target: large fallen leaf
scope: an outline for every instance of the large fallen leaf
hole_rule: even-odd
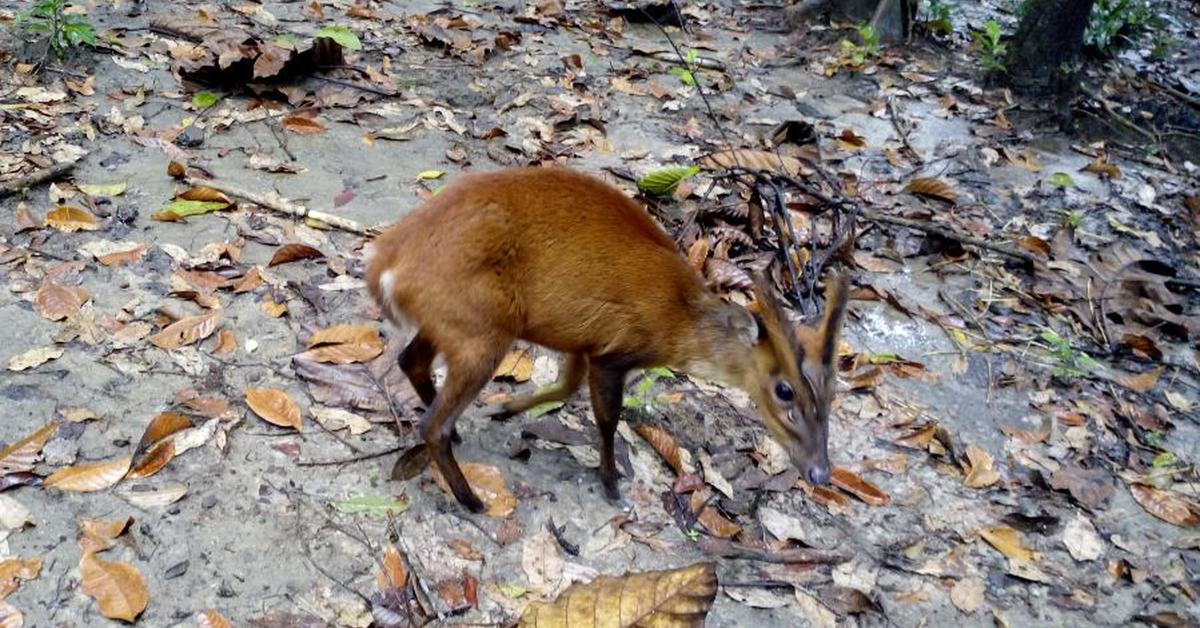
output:
[[[73,492],[92,492],[104,490],[114,485],[122,479],[131,467],[132,461],[132,456],[127,456],[123,458],[105,462],[77,465],[62,469],[45,478],[42,486]]]
[[[532,377],[534,362],[531,352],[527,349],[518,349],[508,353],[503,359],[493,375],[493,379],[498,380],[507,379],[519,383],[527,382]]]
[[[301,410],[294,400],[285,392],[281,390],[268,388],[246,388],[245,393],[245,401],[253,412],[268,422],[281,427],[290,427],[298,431],[302,431],[302,421]]]
[[[371,430],[373,426],[366,418],[339,408],[332,408],[314,405],[309,410],[317,422],[327,430],[333,432],[347,428],[352,435],[358,435]]]
[[[119,496],[138,508],[146,510],[161,508],[174,503],[183,498],[187,492],[186,486],[180,485],[171,485],[159,489],[147,490],[136,490],[118,491]],[[143,488],[135,485],[134,489]]]
[[[125,533],[134,522],[133,516],[114,520],[86,519],[79,522],[80,532],[79,546],[84,553],[95,553],[109,549],[113,541]]]
[[[1147,512],[1157,518],[1177,526],[1190,528],[1200,525],[1200,517],[1196,505],[1187,503],[1181,498],[1170,492],[1142,484],[1129,484],[1130,491],[1135,501]]]
[[[214,332],[221,319],[222,310],[215,310],[208,313],[184,318],[174,322],[155,334],[147,337],[151,343],[160,348],[170,350],[193,344],[206,338]]]
[[[673,570],[632,573],[617,577],[603,575],[586,584],[577,584],[568,588],[554,602],[530,604],[522,614],[518,626],[532,628],[583,628],[649,626],[673,627],[678,626],[702,626],[716,596],[717,582],[715,563],[705,562]]]
[[[157,473],[169,463],[175,457],[176,453],[173,440],[168,439],[156,443],[135,459],[126,475],[126,479],[139,479],[149,477]]]
[[[307,354],[318,362],[338,364],[346,364],[364,362],[374,359],[383,352],[385,345],[375,325],[359,324],[342,324],[319,330],[310,337],[307,343]]]
[[[67,233],[83,230],[88,231],[94,231],[100,229],[100,223],[91,213],[84,209],[73,207],[59,207],[48,212],[45,219],[45,223],[54,228]]]
[[[971,488],[985,488],[994,484],[1000,480],[1000,474],[993,469],[994,464],[993,459],[986,451],[974,444],[969,444],[966,449],[967,460],[965,484]]]
[[[726,150],[715,152],[700,159],[699,164],[709,170],[726,169],[737,167],[748,168],[754,170],[765,170],[794,176],[800,174],[803,169],[802,162],[797,158],[762,150],[744,149]]]
[[[904,191],[914,195],[944,201],[952,205],[957,202],[957,194],[951,185],[937,178],[932,178],[920,177],[911,180],[904,189]]]
[[[1027,562],[1031,562],[1037,559],[1038,555],[1033,551],[1026,548],[1022,543],[1019,533],[1013,528],[1006,526],[997,526],[997,527],[980,530],[979,534],[984,540],[1007,557],[1016,560]]]
[[[865,503],[874,506],[881,506],[890,503],[890,498],[887,494],[853,472],[847,469],[839,467],[833,467],[831,474],[831,484],[857,497]]]
[[[22,472],[30,471],[41,456],[42,450],[46,443],[56,432],[61,424],[57,421],[52,421],[31,434],[13,443],[0,452],[0,476]]]
[[[656,196],[667,197],[672,196],[682,181],[697,174],[701,169],[697,166],[673,166],[652,171],[638,180],[637,185],[640,190]]]
[[[147,426],[135,450],[135,456],[143,452],[171,435],[186,429],[193,427],[193,422],[185,416],[172,412],[163,412],[156,416]]]
[[[91,298],[86,291],[78,287],[68,287],[60,285],[52,281],[45,281],[37,291],[34,298],[35,307],[41,316],[52,321],[61,321],[77,311]]]
[[[634,427],[634,431],[649,443],[655,451],[674,472],[678,476],[684,473],[680,448],[671,434],[663,428],[647,424],[639,424]]]
[[[9,362],[7,368],[12,371],[21,371],[26,370],[40,366],[45,363],[59,358],[64,354],[65,348],[58,346],[48,346],[32,349],[12,357]]]
[[[505,485],[504,478],[501,472],[497,467],[479,463],[468,463],[460,465],[470,487],[486,506],[485,514],[492,517],[505,518],[515,510],[517,503],[517,498]],[[448,495],[453,495],[448,484],[438,469],[436,465],[432,465],[432,474],[436,484]]]
[[[299,260],[324,257],[324,254],[319,249],[305,244],[297,243],[289,243],[281,246],[276,250],[268,264],[268,267],[294,262]]]
[[[1167,367],[1164,364],[1157,367],[1139,374],[1128,374],[1118,377],[1117,381],[1124,386],[1137,392],[1146,392],[1154,388],[1160,377]]]
[[[219,202],[229,206],[233,202],[225,193],[210,187],[204,186],[198,186],[190,188],[182,193],[178,194],[176,198],[192,201],[205,202]]]
[[[318,121],[310,118],[298,115],[288,115],[281,118],[281,123],[284,129],[294,133],[305,135],[322,134],[325,130],[325,126]]]
[[[141,575],[133,565],[122,562],[101,560],[90,552],[84,554],[80,563],[81,590],[95,601],[102,615],[108,618],[132,622],[145,610],[149,600],[148,590]]]

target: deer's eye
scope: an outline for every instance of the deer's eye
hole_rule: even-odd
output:
[[[781,381],[774,386],[774,394],[779,401],[787,403],[791,403],[794,399],[794,390],[787,382]]]

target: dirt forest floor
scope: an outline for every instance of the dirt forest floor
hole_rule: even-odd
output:
[[[819,20],[793,29],[775,4],[724,0],[679,2],[685,27],[661,30],[623,2],[486,0],[467,2],[76,2],[69,11],[96,26],[97,47],[48,57],[12,24],[27,2],[0,1],[0,225],[0,502],[0,626],[305,626],[510,625],[529,604],[545,603],[600,576],[700,567],[613,582],[653,611],[698,604],[708,626],[1196,626],[1200,576],[1198,293],[1198,16],[1195,2],[1158,2],[1165,50],[1149,39],[1087,65],[1070,135],[1049,103],[1022,102],[984,80],[972,31],[991,19],[1012,33],[1015,2],[961,2],[950,15],[954,33],[873,49],[848,25]],[[596,436],[586,395],[498,423],[484,415],[484,404],[550,384],[558,373],[554,355],[520,346],[459,424],[458,458],[489,495],[490,513],[472,516],[440,489],[416,446],[420,403],[394,363],[410,331],[384,322],[363,288],[365,231],[392,222],[468,170],[558,162],[601,176],[642,200],[716,289],[746,303],[751,271],[769,265],[777,286],[795,293],[798,319],[820,311],[815,271],[850,272],[854,279],[830,434],[835,486],[807,486],[770,439],[744,393],[677,373],[650,371],[631,380],[617,450],[628,511],[605,501],[596,476]],[[639,178],[693,173],[665,195],[637,191]],[[299,207],[337,217],[320,220],[282,211]],[[51,168],[49,180],[13,183]]]

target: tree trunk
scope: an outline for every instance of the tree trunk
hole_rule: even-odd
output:
[[[1094,0],[1028,0],[1028,7],[1010,43],[1005,62],[1009,82],[1018,94],[1035,97],[1058,96],[1075,92],[1074,73],[1070,68],[1082,49],[1083,34]]]

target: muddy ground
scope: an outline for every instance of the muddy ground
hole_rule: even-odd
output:
[[[29,510],[33,525],[0,532],[0,557],[43,558],[41,573],[7,598],[30,626],[110,626],[80,585],[79,521],[134,517],[133,527],[107,556],[133,564],[146,580],[150,599],[139,626],[195,625],[198,612],[214,608],[237,625],[366,625],[384,545],[396,543],[420,582],[430,618],[451,626],[511,622],[528,600],[573,580],[694,564],[707,556],[662,505],[675,477],[641,438],[622,428],[633,473],[621,483],[633,511],[617,510],[600,495],[592,447],[531,439],[527,459],[509,456],[523,429],[548,419],[590,435],[590,408],[583,395],[553,413],[493,423],[478,402],[459,421],[458,459],[497,467],[519,502],[510,519],[469,514],[440,491],[427,471],[404,483],[387,479],[398,453],[417,437],[390,426],[392,408],[408,423],[420,416],[413,397],[393,371],[389,410],[355,410],[375,422],[366,434],[329,433],[312,420],[313,392],[291,361],[311,332],[334,324],[371,322],[379,314],[353,280],[362,274],[363,238],[341,230],[321,230],[253,206],[166,223],[149,219],[182,187],[167,175],[167,162],[184,160],[226,186],[270,193],[367,225],[386,225],[461,172],[553,159],[604,176],[634,194],[635,185],[612,172],[643,175],[666,164],[689,162],[722,141],[703,101],[663,62],[630,50],[671,50],[652,24],[623,24],[621,38],[602,41],[580,23],[603,19],[596,2],[568,2],[564,19],[515,21],[524,3],[477,2],[439,12],[479,20],[478,32],[520,31],[521,43],[477,60],[425,44],[402,19],[441,7],[424,1],[373,4],[374,19],[346,18],[347,2],[324,2],[324,22],[297,3],[266,2],[237,13],[227,6],[208,7],[219,20],[264,32],[310,35],[327,22],[351,24],[365,45],[349,62],[386,69],[398,97],[379,96],[315,78],[301,84],[354,95],[360,102],[317,108],[324,132],[299,135],[247,110],[253,98],[233,90],[204,118],[203,144],[186,149],[162,140],[198,115],[149,24],[158,13],[131,14],[130,2],[89,4],[86,14],[100,30],[122,28],[129,52],[82,52],[33,76],[15,74],[21,46],[13,47],[0,100],[25,103],[15,85],[65,93],[48,121],[6,121],[5,151],[73,144],[86,151],[69,177],[79,184],[127,183],[123,194],[92,204],[102,229],[65,233],[46,228],[18,232],[18,203],[40,218],[55,204],[45,185],[1,200],[7,290],[0,290],[1,362],[55,342],[65,324],[40,314],[33,294],[58,265],[82,259],[83,268],[60,275],[86,291],[100,341],[65,340],[61,357],[31,369],[0,373],[0,442],[12,443],[73,408],[86,408],[100,419],[63,423],[36,466],[37,473],[129,455],[152,417],[169,410],[204,419],[177,399],[185,388],[228,401],[237,422],[151,476],[87,494],[26,485],[3,492]],[[1038,330],[1052,324],[1079,347],[1089,346],[1050,310],[1008,316],[987,305],[1032,284],[1033,274],[1001,253],[971,248],[960,256],[912,243],[925,235],[880,223],[866,228],[859,241],[855,285],[895,295],[909,313],[882,299],[853,301],[844,338],[858,356],[898,356],[923,365],[912,378],[890,369],[868,386],[847,370],[830,431],[833,462],[858,473],[891,498],[887,505],[821,503],[793,482],[767,487],[748,470],[773,470],[764,431],[744,395],[683,377],[659,379],[648,396],[662,401],[632,415],[666,428],[693,459],[706,450],[732,487],[720,504],[746,542],[775,539],[846,552],[850,560],[838,566],[794,566],[718,558],[719,592],[706,621],[709,626],[884,625],[1120,625],[1163,611],[1196,622],[1197,532],[1150,515],[1135,500],[1121,474],[1168,474],[1186,502],[1200,445],[1194,410],[1196,353],[1189,341],[1159,341],[1168,370],[1148,393],[1113,388],[1121,374],[1150,368],[1103,358],[1089,376],[1058,379]],[[1194,243],[1182,197],[1195,194],[1195,165],[1176,155],[1171,166],[1113,149],[1119,180],[1081,171],[1096,158],[1077,150],[1083,140],[1047,130],[1048,115],[1008,108],[1018,128],[996,130],[1002,96],[983,91],[964,38],[894,50],[867,70],[826,72],[846,30],[786,31],[772,7],[685,2],[690,29],[672,36],[725,68],[697,73],[721,88],[707,97],[734,145],[752,145],[781,121],[801,119],[815,124],[827,152],[846,128],[866,144],[823,165],[840,176],[856,172],[863,202],[887,212],[924,206],[947,222],[987,220],[989,240],[1029,234],[1051,241],[1064,211],[1080,211],[1092,244],[1159,235],[1154,255],[1196,278]],[[248,293],[216,292],[236,347],[213,355],[216,338],[172,351],[112,337],[132,322],[203,313],[196,303],[172,295],[172,273],[204,250],[223,241],[241,246],[236,267],[266,266],[280,244],[304,241],[326,256],[265,269],[277,283]],[[574,54],[578,93],[598,94],[600,125],[566,124],[545,137],[538,122],[556,115],[551,97],[563,97],[564,58]],[[282,388],[305,410],[302,433],[268,424],[245,407],[246,387]],[[528,564],[552,519],[578,549],[551,583],[539,582]],[[1087,505],[1045,482],[1060,467],[1103,469],[1110,496]],[[980,533],[1005,524],[1017,529],[1023,546],[1037,553],[1033,572],[1018,572]],[[958,187],[957,204],[894,198],[913,175],[942,177]],[[1000,480],[984,488],[968,487],[956,455],[971,444],[993,458]],[[78,248],[98,239],[149,245],[134,263],[106,266]],[[931,422],[950,436],[950,455],[895,443],[912,428]],[[341,512],[331,504],[380,495],[399,498],[408,508],[395,516]],[[484,393],[527,392],[554,379],[552,362],[537,348],[531,382],[496,382]],[[1169,428],[1128,428],[1100,404],[1141,406]],[[977,339],[966,345],[916,311],[921,307],[955,319]],[[170,505],[137,507],[128,495],[180,487],[187,493]],[[905,141],[926,163],[891,164],[882,151],[904,151],[893,115],[910,128]],[[300,174],[267,173],[247,165],[254,155],[303,167]],[[710,176],[702,173],[685,202],[659,204],[662,215],[696,206]],[[478,583],[476,606],[457,613],[454,589],[470,578]],[[1041,162],[1037,171],[990,157],[997,145]],[[1067,550],[1081,526],[1099,549],[1080,560]],[[379,324],[391,355],[412,331]],[[827,593],[856,588],[874,604],[839,603]],[[1051,432],[1031,445],[1011,436],[1013,428],[1034,432],[1046,422]],[[1044,182],[1054,172],[1070,173],[1075,185],[1063,191]],[[363,137],[387,128],[405,128],[403,142]],[[630,77],[643,95],[611,88],[615,77]],[[1166,470],[1142,464],[1164,451],[1175,457]],[[286,302],[287,314],[274,318],[263,306],[265,300]],[[191,16],[190,2],[147,9]],[[90,96],[63,85],[95,77]],[[1151,450],[1137,440],[1150,431],[1164,435]],[[504,128],[508,138],[480,139],[490,127]],[[346,289],[315,289],[343,275]],[[446,172],[443,179],[420,180],[430,169]]]

